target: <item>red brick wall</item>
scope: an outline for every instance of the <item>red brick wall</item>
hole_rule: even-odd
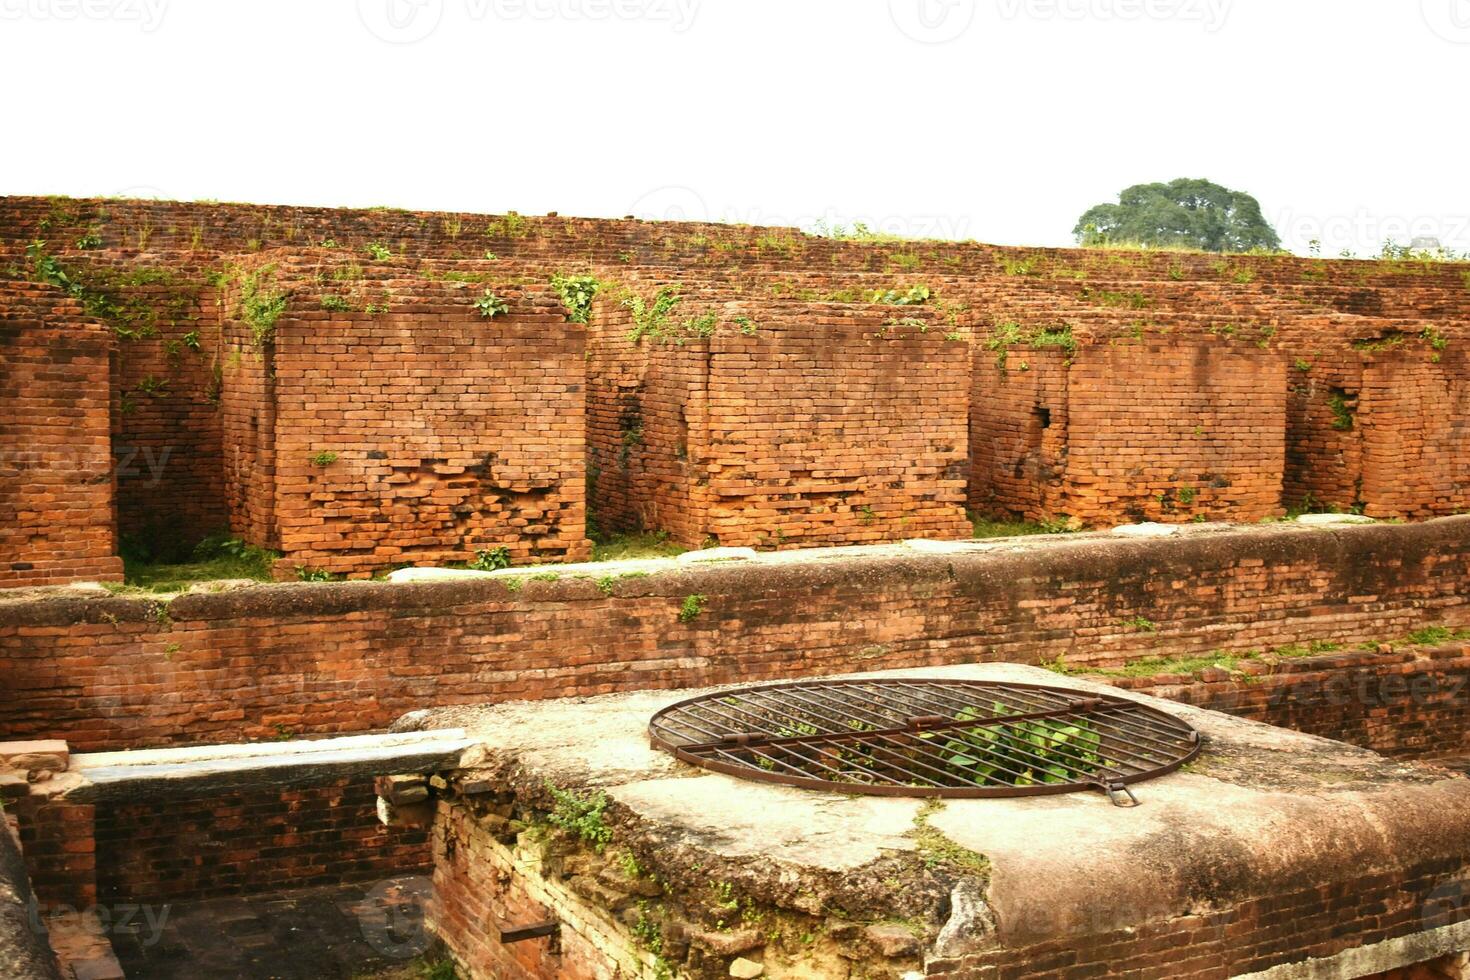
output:
[[[497,581],[422,584],[307,584],[181,596],[166,607],[126,598],[27,600],[0,605],[0,727],[15,737],[66,738],[77,750],[271,738],[279,735],[362,731],[383,726],[408,710],[433,705],[578,695],[973,661],[1039,662],[1063,656],[1074,666],[1110,666],[1152,655],[1269,648],[1288,642],[1387,640],[1435,622],[1470,626],[1464,584],[1470,553],[1470,517],[1424,524],[1327,530],[1274,528],[1147,541],[1112,539],[1048,540],[1035,547],[964,555],[852,558],[820,564],[717,565],[602,584],[586,578],[528,582],[515,593]],[[690,594],[707,597],[700,615],[684,623],[679,612]],[[1153,633],[1129,625],[1142,616],[1158,625]]]
[[[1357,424],[1362,428],[1363,456],[1362,496],[1368,516],[1411,518],[1470,510],[1470,377],[1465,370],[1467,362],[1463,349],[1434,353],[1409,349],[1393,357],[1378,357],[1365,369]]]
[[[1023,345],[1000,354],[984,345],[978,346],[970,438],[976,469],[969,500],[977,510],[1043,520],[1065,516],[1095,527],[1134,521],[1176,522],[1198,518],[1249,521],[1280,514],[1285,446],[1285,371],[1281,356],[1261,349],[1225,349],[1214,343],[1174,339],[1080,344],[1074,353]]]
[[[321,310],[317,295],[300,295],[276,324],[270,343],[257,345],[245,324],[232,322],[228,328],[224,391],[233,527],[253,543],[283,551],[279,571],[291,578],[298,567],[362,577],[389,566],[471,561],[478,551],[505,547],[516,564],[582,558],[591,552],[585,533],[584,341],[582,328],[542,304],[486,319],[464,297],[455,303],[406,303],[385,313]]]
[[[5,420],[0,429],[0,588],[84,580],[122,580],[122,564],[117,557],[108,404],[113,338],[107,326],[83,315],[79,305],[52,287],[0,280],[0,417]]]
[[[588,441],[595,472],[593,510],[606,529],[659,528],[689,546],[715,541],[724,546],[801,547],[866,543],[912,537],[959,538],[971,534],[962,510],[968,476],[966,403],[970,372],[966,337],[926,311],[915,310],[900,324],[902,308],[793,303],[748,304],[689,297],[670,316],[674,322],[714,311],[720,324],[713,336],[628,341],[632,318],[613,300],[603,300],[593,319]]]
[[[1297,890],[1188,916],[1164,915],[1146,927],[1099,931],[1044,944],[979,953],[959,959],[929,962],[925,976],[953,980],[978,980],[1003,975],[1038,979],[1059,976],[1165,976],[1182,980],[1220,980],[1310,958],[1325,958],[1349,949],[1447,926],[1470,918],[1470,908],[1464,901],[1465,860],[1457,857],[1426,860],[1403,874],[1367,873],[1351,868],[1324,868],[1321,881]],[[1098,910],[1102,920],[1119,910]]]
[[[102,803],[96,806],[97,889],[100,902],[150,903],[374,879],[428,871],[430,856],[427,829],[386,828],[376,818],[376,796],[371,779],[343,780],[320,786],[193,799],[167,799],[128,804]]]
[[[1417,759],[1470,760],[1470,646],[1458,643],[1437,647],[1386,652],[1359,650],[1277,662],[1245,661],[1236,673],[1210,668],[1198,676],[1135,678],[1114,680],[1117,685],[1278,726],[1335,739],[1398,757]]]
[[[969,506],[979,514],[1014,514],[1029,520],[1050,520],[1062,511],[1061,482],[1066,458],[1069,397],[1066,353],[1056,351],[1031,351],[1023,355],[1027,370],[1007,359],[1005,369],[998,364],[996,352],[977,350],[971,400],[970,443],[973,475],[969,485]]]
[[[588,959],[609,968],[580,937],[577,923],[568,923],[564,941],[541,939],[506,945],[500,943],[496,923],[517,927],[556,918],[527,893],[501,848],[497,848],[465,808],[440,801],[437,805],[433,851],[434,896],[429,915],[432,930],[446,943],[459,967],[471,978],[495,978],[499,980],[532,980],[555,977],[564,980],[592,980],[612,973],[591,969]]]

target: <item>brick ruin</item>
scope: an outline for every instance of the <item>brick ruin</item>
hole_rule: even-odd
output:
[[[585,557],[587,528],[663,530],[680,543],[786,548],[967,534],[962,512],[1093,527],[1132,521],[1255,520],[1306,506],[1417,520],[1470,508],[1465,452],[1465,334],[1470,288],[1459,265],[1398,259],[1373,262],[1000,248],[965,243],[836,241],[775,229],[627,221],[8,197],[0,206],[0,258],[9,282],[43,283],[113,329],[116,357],[110,388],[118,541],[135,552],[178,558],[205,536],[224,531],[283,552],[282,576],[301,570],[364,577],[398,565],[445,563],[504,547],[516,564]],[[602,287],[590,306],[568,311],[548,282],[556,276],[588,276]],[[19,574],[30,561],[17,541],[2,557],[15,584],[52,579]],[[474,305],[488,291],[510,306],[489,320]],[[340,369],[376,352],[390,363],[348,376]],[[418,391],[411,379],[440,379],[450,371],[458,381]]]
[[[679,888],[656,894],[558,836],[526,840],[508,821],[548,819],[545,789],[486,770],[482,747],[426,750],[381,732],[432,709],[659,691],[882,670],[1013,663],[1382,752],[1411,789],[1460,786],[1426,762],[1463,769],[1470,756],[1470,610],[1470,461],[1464,442],[1470,277],[1453,263],[998,248],[970,243],[847,241],[720,225],[124,201],[0,198],[0,406],[0,791],[40,907],[84,909],[432,873],[440,892],[430,918],[463,975],[478,978],[636,976],[784,976],[791,943],[730,944],[748,930],[704,922]],[[1252,885],[1213,877],[1128,935],[1036,936],[950,957],[929,946],[943,902],[904,923],[835,920],[770,893],[756,910],[812,930],[826,976],[1185,975],[1220,977],[1299,968],[1302,956],[1332,961],[1318,976],[1457,976],[1469,913],[1459,808],[1446,804],[1427,836],[1401,822],[1402,857],[1369,851],[1357,879],[1318,870],[1303,891],[1261,872]],[[217,533],[277,552],[274,585],[223,584],[171,597],[116,593],[79,583],[121,581],[123,554],[176,561]],[[691,549],[717,545],[761,551],[589,567],[592,535],[646,529]],[[50,940],[69,969],[106,977],[107,938],[57,923]],[[973,543],[969,513],[1096,532]],[[362,581],[405,566],[464,565],[486,557],[508,569],[457,581]],[[1350,511],[1395,522],[1371,526],[1274,523],[1291,509]],[[506,943],[501,929],[554,916],[557,934]],[[1179,526],[1138,538],[1105,529],[1143,521]],[[687,876],[692,855],[635,853]],[[1284,916],[1303,920],[1287,942],[1273,928]]]

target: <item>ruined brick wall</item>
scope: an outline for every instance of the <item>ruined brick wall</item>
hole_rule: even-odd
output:
[[[1256,650],[1286,643],[1386,641],[1431,624],[1470,625],[1463,584],[1470,547],[1470,518],[1452,518],[1421,525],[1313,529],[1280,527],[1143,540],[1097,536],[946,555],[849,557],[821,563],[715,564],[640,578],[530,580],[514,591],[498,580],[425,584],[305,584],[181,596],[166,605],[124,597],[13,600],[0,607],[0,726],[16,737],[66,738],[79,750],[275,738],[283,728],[299,735],[356,732],[383,727],[407,711],[426,706],[581,695],[962,662],[1044,662],[1063,657],[1070,666],[1114,666],[1149,656]],[[699,616],[680,618],[690,595],[705,596]]]
[[[1361,496],[1368,516],[1418,519],[1429,515],[1470,511],[1470,374],[1465,351],[1456,350],[1442,355],[1408,350],[1393,358],[1378,357],[1365,369],[1355,425],[1361,428],[1362,450]]]
[[[275,446],[277,403],[275,395],[274,342],[258,344],[246,324],[229,320],[221,327],[221,424],[224,435],[222,473],[230,531],[257,547],[280,550],[280,535],[275,519]]]
[[[564,980],[591,980],[611,976],[636,978],[656,976],[621,935],[624,931],[591,903],[553,892],[538,874],[527,874],[513,848],[496,840],[463,806],[439,800],[433,837],[434,897],[429,909],[429,927],[446,945],[460,969],[472,980],[531,980],[554,977]],[[499,942],[497,926],[518,927],[555,918],[564,926],[556,943],[543,939],[506,945]]]
[[[724,329],[711,339],[706,436],[701,463],[709,485],[707,528],[722,545],[796,547],[867,543],[906,538],[967,538],[972,532],[963,510],[968,476],[968,427],[964,409],[970,385],[968,338],[927,315],[897,319],[890,310],[775,306],[748,310],[751,333]]]
[[[1072,925],[1075,933],[1068,939],[929,962],[925,976],[950,980],[988,980],[999,975],[1039,980],[1057,976],[1163,976],[1185,980],[1208,980],[1259,973],[1307,958],[1326,958],[1351,949],[1456,924],[1470,918],[1470,906],[1464,902],[1465,861],[1458,857],[1431,857],[1396,875],[1356,868],[1325,869],[1322,880],[1294,891],[1240,901],[1232,906],[1181,916],[1161,908],[1158,917],[1144,928],[1105,928],[1115,910],[1100,909],[1097,922]]]
[[[595,471],[593,508],[606,530],[660,529],[681,543],[778,548],[865,543],[909,537],[965,538],[970,532],[962,510],[968,477],[965,405],[969,387],[967,334],[948,331],[924,310],[902,322],[890,309],[789,303],[747,304],[696,297],[682,301],[688,315],[706,311],[720,323],[709,336],[629,337],[633,319],[619,305],[604,300],[593,319],[588,441]]]
[[[968,486],[969,507],[983,515],[1014,514],[1029,520],[1048,520],[1058,513],[1061,505],[1061,478],[1066,464],[1068,395],[1067,354],[1059,351],[1029,351],[1024,357],[1024,366],[984,349],[976,351],[970,406],[970,447],[973,474]]]
[[[112,397],[113,451],[117,466],[118,532],[123,548],[146,557],[163,560],[184,560],[201,539],[228,527],[223,482],[218,378],[219,354],[218,320],[200,260],[192,256],[109,257],[86,254],[69,262],[66,268],[88,289],[89,304],[117,335]]]
[[[707,438],[706,427],[710,353],[708,339],[692,338],[678,344],[631,340],[635,320],[617,296],[604,295],[597,300],[588,330],[587,447],[591,497],[588,505],[601,532],[663,530],[676,540],[698,546],[709,533],[704,516],[707,489],[701,482],[698,449]]]
[[[1123,678],[1109,681],[1122,687],[1356,745],[1405,759],[1462,761],[1470,758],[1470,646],[1456,642],[1418,648],[1344,651],[1297,659],[1244,660],[1233,672],[1212,667],[1196,675]]]
[[[1285,367],[1280,357],[1264,350],[1232,349],[1204,342],[1151,340],[1080,343],[1073,352],[1025,345],[995,352],[994,345],[976,345],[970,438],[976,473],[970,489],[970,504],[980,512],[1018,515],[1035,521],[1069,517],[1083,524],[1212,519],[1254,520],[1280,514],[1285,450]]]
[[[117,555],[108,403],[113,345],[111,331],[103,324],[84,315],[79,305],[52,287],[0,280],[0,437],[0,588],[87,580],[121,581],[123,565]]]
[[[402,311],[322,310],[317,296],[293,299],[263,343],[246,324],[231,320],[226,330],[225,415],[233,527],[254,543],[284,552],[277,572],[288,578],[301,568],[361,577],[388,566],[472,561],[478,552],[504,548],[514,563],[586,558],[583,330],[546,306],[529,306],[487,320],[468,301],[401,303]]]
[[[168,799],[128,804],[100,803],[95,808],[98,899],[104,903],[163,903],[174,901],[297,887],[365,881],[428,871],[430,858],[427,828],[385,828],[376,817],[376,796],[371,779],[339,779],[320,786],[233,794],[199,799]]]
[[[1150,343],[1087,348],[1079,351],[1069,373],[1064,512],[1087,523],[1104,522],[1121,512],[1137,520],[1230,519],[1246,522],[1280,514],[1285,432],[1285,370],[1281,358],[1261,352],[1251,354],[1192,343]]]

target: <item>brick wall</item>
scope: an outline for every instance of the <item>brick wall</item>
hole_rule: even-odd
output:
[[[288,578],[305,568],[360,577],[389,566],[471,561],[478,551],[505,548],[515,563],[584,559],[590,551],[585,532],[584,334],[548,298],[499,292],[517,308],[488,320],[474,309],[468,296],[405,296],[401,288],[380,299],[387,312],[322,309],[319,294],[295,294],[266,342],[258,344],[247,323],[227,323],[224,393],[232,526],[249,541],[284,552],[277,573]]]
[[[1166,342],[1086,343],[1071,353],[1020,345],[1000,356],[987,347],[977,348],[971,439],[978,474],[971,484],[971,504],[978,510],[1022,515],[1029,519],[1072,518],[1084,524],[1201,519],[1256,520],[1281,513],[1285,431],[1285,367],[1279,354],[1180,339]]]
[[[1029,323],[1075,324],[1079,335],[1116,336],[1126,327],[1170,348],[1208,330],[1216,347],[1229,337],[1254,341],[1256,356],[1325,364],[1293,377],[1287,406],[1270,424],[1285,431],[1284,505],[1362,506],[1381,516],[1420,517],[1464,510],[1470,477],[1433,462],[1460,444],[1468,420],[1462,392],[1470,297],[1459,267],[1444,263],[1323,261],[1257,257],[1000,248],[969,243],[859,242],[814,238],[786,229],[628,221],[199,204],[7,198],[0,200],[0,252],[14,256],[28,242],[43,238],[76,279],[115,300],[110,320],[122,336],[113,400],[122,535],[140,549],[175,558],[225,519],[227,498],[251,491],[225,484],[241,463],[235,445],[222,446],[211,291],[204,286],[232,267],[254,263],[273,251],[310,262],[322,241],[362,263],[368,243],[384,245],[401,258],[478,266],[420,270],[482,282],[486,266],[509,263],[540,284],[556,271],[579,271],[631,282],[679,282],[749,303],[774,323],[789,300],[863,300],[892,286],[931,285],[945,297],[931,305],[956,322],[1006,317]],[[1163,447],[1123,446],[1120,454],[1103,449],[1066,492],[1076,510],[1103,525],[1146,516],[1173,521],[1224,513],[1247,520],[1260,510],[1247,478],[1227,469],[1237,444],[1221,455],[1216,432],[1200,438],[1172,420],[1149,434],[1170,439]],[[1057,468],[1071,449],[1053,432],[1038,451],[1030,414],[997,407],[1006,390],[986,371],[976,371],[971,506],[1044,516],[1057,506]],[[608,494],[607,524],[618,528],[653,510],[681,541],[700,544],[711,532],[702,520],[684,519],[690,507],[738,502],[738,497],[713,497],[689,461],[649,456],[651,495],[631,493],[625,477],[593,459],[597,489]],[[747,518],[764,511],[815,515],[789,528],[813,541],[861,539],[883,521],[842,529],[842,501],[771,497],[758,478],[733,480],[753,487],[751,498],[726,520],[732,542],[761,537],[741,529]],[[1350,345],[1383,342],[1434,350],[1439,360],[1403,368],[1384,389],[1366,389]],[[1150,389],[1132,378],[1182,385],[1188,403],[1201,407],[1186,375],[1155,365],[1129,367],[1120,392],[1135,400]],[[1377,392],[1380,424],[1343,432],[1331,400],[1345,398],[1356,408],[1359,391]],[[1140,468],[1155,492],[1119,494],[1119,465]],[[758,471],[801,473],[777,449],[756,463]],[[594,444],[597,412],[626,416],[621,400],[604,410],[595,387],[587,392]],[[328,523],[337,515],[315,500],[311,521]],[[992,429],[1015,446],[991,446],[979,435]],[[962,392],[941,406],[945,415],[965,407]],[[888,422],[900,425],[907,405],[890,406]],[[753,454],[764,430],[751,428],[746,449]],[[649,419],[665,407],[649,392]],[[1345,358],[1343,378],[1325,365]],[[1218,363],[1211,369],[1222,380],[1232,372]],[[846,501],[861,491],[831,488]],[[1366,441],[1380,434],[1381,449],[1369,451]],[[1181,505],[1177,491],[1192,492],[1193,503]],[[856,504],[876,513],[888,503]]]
[[[971,534],[963,512],[967,467],[965,402],[969,385],[967,338],[924,310],[899,320],[896,308],[787,303],[756,305],[685,298],[674,318],[711,311],[720,322],[712,336],[628,339],[632,319],[618,304],[604,300],[593,319],[588,441],[595,471],[593,510],[609,529],[659,528],[689,546],[713,540],[724,546],[798,547],[867,543],[911,537],[959,538]]]
[[[1325,958],[1343,951],[1458,923],[1470,916],[1462,898],[1467,867],[1462,857],[1429,859],[1401,873],[1356,873],[1350,868],[1340,878],[1187,916],[1161,917],[1142,928],[1126,928],[1025,947],[1000,950],[929,963],[925,976],[952,980],[982,980],[1002,975],[1031,980],[1061,976],[1165,976],[1182,980],[1223,980],[1310,958]]]
[[[1334,529],[1279,528],[1189,535],[1167,540],[1050,539],[971,554],[851,557],[816,563],[718,564],[641,578],[532,580],[515,592],[496,580],[408,585],[369,583],[305,584],[181,596],[166,606],[122,597],[13,600],[0,606],[0,726],[14,737],[65,738],[80,750],[365,731],[423,706],[578,695],[973,661],[1041,662],[1064,656],[1072,666],[1111,666],[1152,655],[1269,648],[1288,642],[1389,640],[1432,623],[1470,625],[1463,584],[1470,553],[1470,517],[1422,524]],[[680,611],[689,595],[706,596],[699,616],[681,622]],[[1132,626],[1140,617],[1157,624],[1152,633]]]
[[[162,903],[177,900],[376,879],[428,871],[430,857],[427,829],[386,828],[376,819],[376,796],[371,779],[340,780],[321,786],[243,793],[199,799],[170,799],[128,804],[101,803],[96,806],[97,892],[100,902]]]
[[[54,288],[0,280],[0,417],[5,420],[0,429],[0,588],[84,580],[122,580],[122,566],[116,552],[108,403],[113,339],[108,327],[84,315],[79,305]]]
[[[1455,643],[1434,647],[1381,651],[1359,650],[1298,659],[1241,662],[1235,672],[1212,668],[1190,677],[1171,676],[1117,679],[1113,684],[1276,726],[1339,740],[1401,758],[1455,761],[1470,760],[1470,645]]]
[[[1392,357],[1377,357],[1365,371],[1356,425],[1361,426],[1363,446],[1361,496],[1369,516],[1413,518],[1470,510],[1470,384],[1465,351],[1455,350],[1440,354],[1407,349]]]

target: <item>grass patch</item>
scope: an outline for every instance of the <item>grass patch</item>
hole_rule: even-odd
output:
[[[594,538],[592,560],[597,562],[639,559],[674,557],[691,550],[671,541],[667,532],[654,531],[605,535]]]
[[[195,583],[230,579],[247,579],[265,582],[272,581],[271,565],[280,556],[276,553],[250,546],[240,540],[223,536],[213,536],[200,543],[194,550],[188,562],[171,564],[146,561],[124,556],[126,586],[154,593],[175,593],[185,591]]]
[[[1070,529],[1064,519],[1044,522],[1009,521],[994,520],[970,514],[970,519],[974,529],[973,538],[978,539],[989,539],[1070,533]]]

